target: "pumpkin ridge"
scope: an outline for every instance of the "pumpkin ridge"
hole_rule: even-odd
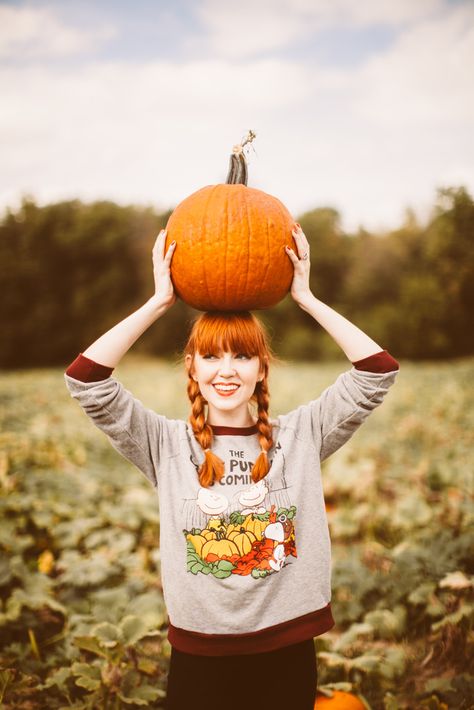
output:
[[[248,203],[247,196],[244,192],[244,197],[245,207],[247,218],[247,265],[246,274],[245,289],[244,293],[247,293],[248,280],[249,276],[250,268],[250,249],[251,229],[248,208]]]
[[[283,220],[285,213],[286,209],[281,201],[277,198],[274,199],[276,199],[276,203],[280,212],[281,217]],[[280,276],[280,277],[283,281],[285,277],[284,271],[283,271]],[[293,277],[293,273],[292,273],[290,281],[290,287],[291,289],[291,285]],[[282,264],[286,264],[286,262],[282,262]],[[292,266],[292,270],[293,272],[293,268]],[[280,228],[281,230],[281,225]]]
[[[203,271],[204,281],[206,289],[208,296],[208,301],[213,303],[211,296],[207,277],[207,273],[206,269],[207,265],[207,261],[206,245],[204,236],[206,232],[205,227],[206,216],[213,193],[218,186],[214,186],[214,189],[210,190],[207,198],[205,208],[202,213],[201,232],[201,252],[204,252],[203,265]]]
[[[270,268],[270,260],[268,260],[265,271],[261,283],[261,289],[264,293],[265,289],[265,284]],[[268,217],[265,221],[266,223],[266,233],[267,249],[267,253],[271,255],[271,252],[269,230]]]
[[[228,301],[228,281],[227,264],[227,260],[229,240],[226,239],[225,242],[224,267],[225,280],[224,281],[224,296],[226,305]],[[225,212],[225,216],[226,222],[225,233],[228,234],[229,218],[229,194],[226,195]]]

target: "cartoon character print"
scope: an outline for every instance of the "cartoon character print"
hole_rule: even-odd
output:
[[[200,487],[195,501],[187,501],[188,509],[194,513],[192,517],[200,516],[203,525],[183,530],[187,544],[187,570],[194,574],[212,574],[219,579],[232,575],[251,576],[257,579],[279,572],[292,561],[288,558],[297,557],[295,539],[295,526],[296,506],[264,504],[265,500],[289,501],[284,476],[281,485],[270,491],[266,478],[237,491],[234,505],[220,492]]]

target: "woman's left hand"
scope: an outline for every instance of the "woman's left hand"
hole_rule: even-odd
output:
[[[290,246],[285,246],[285,250],[293,264],[294,268],[294,275],[291,287],[291,297],[298,303],[304,300],[304,298],[311,294],[309,283],[310,263],[309,243],[299,223],[295,223],[292,233],[297,247],[297,254]]]

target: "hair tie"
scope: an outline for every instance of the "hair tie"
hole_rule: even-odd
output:
[[[205,448],[204,451],[206,452],[210,451],[210,448]]]

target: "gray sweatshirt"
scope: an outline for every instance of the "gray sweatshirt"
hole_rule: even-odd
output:
[[[86,383],[64,374],[69,392],[96,426],[104,432],[115,449],[138,468],[155,489],[160,511],[160,541],[163,594],[169,617],[168,639],[178,650],[201,655],[225,655],[268,651],[316,636],[335,625],[331,612],[331,549],[321,476],[321,463],[344,444],[385,397],[399,370],[379,373],[353,368],[344,372],[314,400],[272,420],[274,445],[269,452],[270,471],[262,481],[253,484],[249,472],[260,451],[255,427],[241,428],[213,427],[213,451],[225,461],[225,474],[221,481],[208,488],[201,487],[196,470],[205,458],[188,422],[170,419],[147,408],[113,377]]]

